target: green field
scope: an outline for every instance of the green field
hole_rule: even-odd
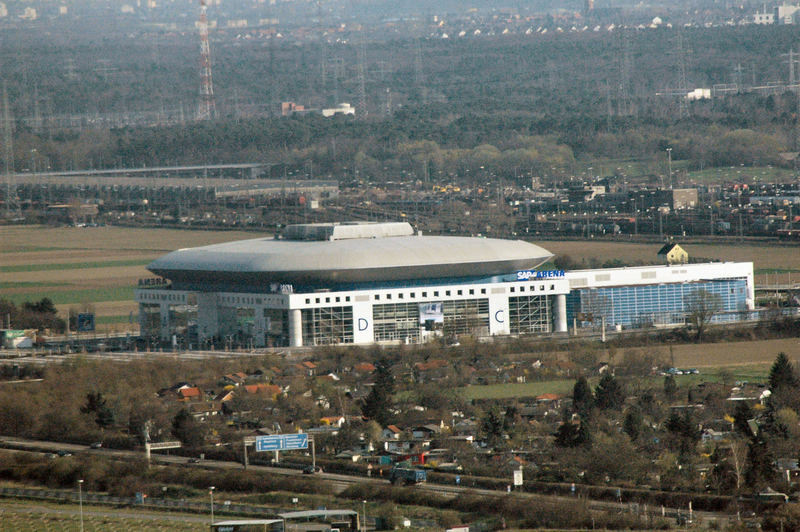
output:
[[[134,293],[134,286],[123,286],[121,287],[95,288],[80,290],[49,291],[41,296],[37,297],[27,293],[19,294],[10,294],[3,297],[17,304],[20,304],[26,301],[34,301],[45,296],[50,298],[55,305],[64,305],[88,303],[95,303],[126,300],[127,301],[133,301]],[[124,319],[127,321],[127,314]]]
[[[21,288],[25,289],[30,288],[54,287],[63,286],[68,286],[67,283],[52,282],[42,281],[37,282],[33,281],[26,281],[16,282],[10,281],[12,282],[0,282],[0,289],[8,289]]]
[[[115,261],[103,261],[87,262],[65,263],[54,263],[32,264],[5,266],[0,266],[0,272],[4,273],[23,272],[49,271],[58,270],[83,269],[129,266],[142,266],[149,264],[150,260],[119,260]]]
[[[710,183],[735,182],[749,184],[756,182],[761,182],[786,183],[795,180],[795,174],[793,170],[784,168],[775,168],[770,166],[764,167],[752,167],[742,166],[740,167],[730,167],[712,168],[701,170],[691,171],[688,175],[689,180],[701,183]],[[676,162],[673,160],[673,171],[676,167]]]
[[[133,298],[133,292],[139,279],[154,276],[144,268],[154,259],[178,248],[198,246],[246,238],[253,238],[254,234],[230,231],[193,231],[154,229],[138,229],[107,226],[88,228],[29,226],[0,226],[0,298],[9,300],[16,304],[37,301],[47,296],[54,302],[62,318],[66,317],[67,311],[77,305],[89,304],[96,315],[96,322],[100,331],[138,332],[138,323],[129,323],[130,312],[136,313],[138,308]]]
[[[569,378],[521,383],[512,383],[485,385],[472,385],[458,388],[457,392],[466,399],[528,399],[547,393],[571,395],[576,378]],[[757,382],[765,382],[767,378],[771,364],[760,364],[727,366],[723,363],[720,367],[704,368],[697,374],[675,376],[677,383],[683,387],[698,384],[702,382],[721,382],[725,381],[730,384],[738,381]],[[663,385],[664,376],[653,376],[639,380],[643,385],[657,388]],[[590,385],[596,385],[598,378],[589,378]],[[688,369],[693,366],[679,366],[684,369]]]
[[[546,393],[553,393],[562,394],[571,393],[572,387],[574,383],[574,379],[561,379],[559,380],[538,381],[534,382],[468,386],[456,389],[462,396],[468,399],[493,399],[516,398],[531,398]]]

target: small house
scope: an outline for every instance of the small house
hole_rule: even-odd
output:
[[[666,261],[668,265],[686,264],[689,260],[688,253],[679,245],[675,243],[667,243],[659,251],[657,255]]]

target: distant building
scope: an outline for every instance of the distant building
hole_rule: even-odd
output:
[[[686,264],[688,261],[688,253],[681,247],[677,244],[671,243],[663,246],[658,253],[658,256],[666,259],[667,264],[671,265],[680,264]]]
[[[711,89],[705,88],[697,88],[687,93],[689,94],[686,95],[687,100],[694,101],[696,100],[711,99]]]
[[[660,190],[657,195],[659,205],[667,205],[673,210],[678,210],[697,207],[698,203],[698,192],[696,188],[675,188],[677,189]]]
[[[303,105],[299,105],[294,102],[281,102],[281,116],[287,116],[291,115],[295,113],[302,113],[307,111]]]
[[[775,8],[774,24],[794,24],[798,15],[798,11],[800,11],[800,6],[783,4]]]
[[[355,115],[355,108],[351,104],[347,103],[341,103],[336,107],[332,108],[322,109],[322,115],[325,117],[331,117],[338,114],[345,115]]]
[[[604,195],[606,192],[605,186],[597,185],[590,186],[584,186],[577,188],[570,188],[568,191],[568,198],[570,202],[577,202],[592,201],[598,196]]]
[[[20,18],[26,20],[30,20],[32,21],[37,19],[38,17],[36,9],[31,7],[26,7],[23,11],[22,15],[20,15]]]
[[[774,24],[774,13],[770,12],[766,12],[766,7],[763,12],[758,12],[754,14],[753,22],[756,24],[769,25]]]

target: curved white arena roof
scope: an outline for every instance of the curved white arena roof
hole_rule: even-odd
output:
[[[482,277],[506,274],[537,267],[553,255],[546,250],[528,242],[486,238],[429,236],[390,236],[379,238],[357,238],[337,240],[291,240],[264,238],[238,241],[195,248],[177,250],[154,261],[147,268],[154,273],[175,281],[196,282],[293,283],[356,283],[420,279]]]

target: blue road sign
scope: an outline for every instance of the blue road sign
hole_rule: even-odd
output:
[[[76,326],[77,324],[76,330],[79,332],[90,332],[95,330],[95,315],[92,313],[80,313],[77,315]]]
[[[308,449],[308,434],[302,433],[296,434],[289,434],[265,436],[260,436],[256,437],[256,451],[274,451],[285,450]]]

